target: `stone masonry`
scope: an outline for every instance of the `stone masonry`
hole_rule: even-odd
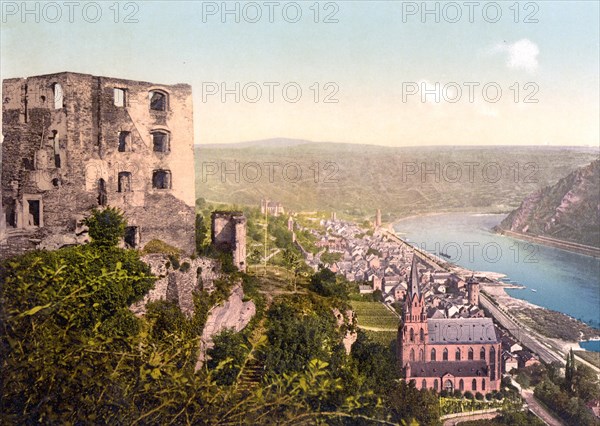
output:
[[[165,85],[67,72],[33,77],[6,79],[3,83],[2,203],[4,207],[9,249],[0,252],[2,258],[10,252],[11,236],[20,236],[38,244],[51,236],[58,242],[57,235],[74,235],[79,229],[80,220],[94,208],[106,206],[119,207],[125,214],[128,226],[125,243],[132,247],[142,247],[151,239],[159,239],[190,253],[195,249],[194,216],[195,190],[191,86],[185,84]]]
[[[221,251],[232,253],[234,265],[241,271],[246,271],[246,218],[242,212],[222,211],[214,211],[211,216],[211,241],[215,248]]]

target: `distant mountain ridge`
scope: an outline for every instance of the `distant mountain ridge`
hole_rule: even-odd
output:
[[[202,144],[196,145],[196,148],[237,148],[260,147],[289,147],[306,144],[315,143],[312,141],[299,139],[285,138],[269,138],[269,139],[240,142],[223,144]]]
[[[525,234],[532,234],[596,247],[600,247],[600,160],[595,160],[589,165],[579,168],[560,180],[555,184],[534,192],[525,198],[519,207],[510,213],[499,225],[499,229]]]
[[[381,208],[384,222],[415,214],[458,211],[507,213],[516,208],[528,194],[554,183],[574,170],[598,158],[598,150],[584,147],[494,146],[412,146],[398,147],[364,144],[294,141],[287,146],[268,141],[256,141],[246,147],[236,144],[204,145],[196,146],[196,174],[197,196],[218,203],[248,205],[257,205],[263,197],[283,203],[287,210],[302,211],[333,211],[358,219],[373,216],[377,208]],[[473,173],[468,169],[474,164]]]

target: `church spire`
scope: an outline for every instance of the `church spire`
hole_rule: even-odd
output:
[[[416,250],[413,255],[411,270],[408,289],[409,293],[409,297],[408,300],[412,300],[416,294],[419,299],[421,295],[419,281],[418,263],[419,259]]]

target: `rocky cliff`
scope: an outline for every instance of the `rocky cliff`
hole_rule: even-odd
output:
[[[499,230],[506,230],[526,234],[537,235],[596,247],[600,247],[600,160],[595,160],[590,164],[576,170],[560,180],[555,184],[544,188],[531,194],[524,199],[519,208],[511,212],[498,226]]]
[[[245,328],[256,313],[256,306],[252,300],[244,301],[244,294],[241,282],[234,286],[229,297],[223,304],[213,307],[210,312],[200,340],[199,356],[196,366],[196,370],[201,368],[205,360],[207,351],[214,346],[213,339],[214,336],[228,329],[238,332]]]

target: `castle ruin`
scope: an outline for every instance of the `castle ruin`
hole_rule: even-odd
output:
[[[125,242],[130,247],[142,247],[151,239],[159,239],[190,253],[194,251],[195,186],[191,87],[186,84],[167,85],[66,72],[25,78],[12,78],[3,81],[3,129],[1,195],[5,213],[7,248],[0,251],[2,257],[38,247],[46,240],[52,239],[64,242],[77,242],[80,221],[93,209],[110,205],[122,210],[128,223]]]
[[[231,252],[233,256],[233,264],[241,271],[246,271],[246,218],[242,212],[222,211],[214,211],[211,216],[211,241],[214,247],[219,250],[225,252]]]

